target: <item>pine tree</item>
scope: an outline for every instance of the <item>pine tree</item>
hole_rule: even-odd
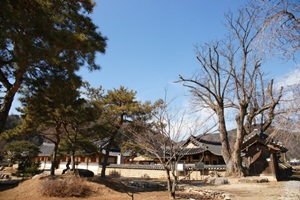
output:
[[[25,84],[29,85],[34,80],[45,78],[50,76],[58,68],[62,68],[71,74],[75,71],[78,71],[81,67],[86,66],[91,70],[96,70],[101,67],[95,63],[96,53],[105,53],[106,40],[97,29],[97,27],[92,21],[89,15],[93,10],[94,4],[91,0],[76,1],[60,0],[43,1],[37,0],[25,1],[3,0],[0,7],[0,87],[2,92],[0,98],[1,102],[0,113],[0,131],[2,131],[14,98],[20,87]]]

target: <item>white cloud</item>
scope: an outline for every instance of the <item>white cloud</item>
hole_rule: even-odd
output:
[[[298,67],[294,70],[285,75],[284,75],[278,79],[278,80],[276,84],[277,88],[280,88],[281,86],[286,87],[288,87],[300,84],[300,67],[298,63]]]

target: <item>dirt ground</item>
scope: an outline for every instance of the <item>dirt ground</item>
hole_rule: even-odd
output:
[[[286,181],[279,181],[281,182],[274,181],[263,183],[255,183],[255,181],[248,183],[241,183],[236,180],[231,180],[230,184],[215,186],[210,187],[205,185],[202,189],[206,189],[205,188],[213,190],[225,192],[229,194],[232,200],[241,200],[239,199],[246,200],[300,200],[300,181],[292,181],[294,180]]]
[[[241,179],[229,179],[229,184],[221,185],[210,185],[200,181],[186,181],[181,185],[184,191],[177,192],[177,199],[209,199],[199,196],[199,192],[208,190],[228,193],[231,200],[257,200],[255,199],[264,200],[296,200],[300,199],[300,181],[298,180],[281,181],[279,182],[273,181],[261,183],[257,183],[255,179],[251,179],[247,178],[251,181],[240,182]],[[67,200],[119,200],[133,199],[136,200],[160,200],[169,199],[167,191],[149,191],[145,192],[139,191],[139,192],[129,188],[115,179],[103,179],[97,178],[92,181],[87,182],[92,189],[92,194],[87,197],[81,198],[77,198],[71,197],[62,199]],[[38,178],[34,179],[23,181],[16,187],[9,189],[2,188],[0,184],[0,200],[57,200],[63,198],[53,197],[47,197],[43,195],[40,189],[41,179]],[[158,181],[163,182],[160,180],[147,180],[150,181]],[[216,198],[209,198],[214,199]]]

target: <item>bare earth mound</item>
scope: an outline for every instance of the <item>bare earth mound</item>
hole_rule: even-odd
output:
[[[69,197],[63,198],[64,200],[73,200],[77,199],[92,200],[111,200],[132,199],[131,195],[134,194],[134,199],[144,199],[149,200],[160,199],[164,199],[168,198],[168,193],[164,191],[148,192],[136,192],[132,189],[127,187],[123,184],[115,180],[111,179],[102,179],[96,178],[86,182],[90,188],[92,192],[89,196],[83,198]],[[20,183],[17,187],[0,192],[0,199],[3,200],[57,200],[62,198],[58,197],[48,197],[43,194],[41,187],[41,182],[44,179],[37,178],[35,179],[27,180]]]

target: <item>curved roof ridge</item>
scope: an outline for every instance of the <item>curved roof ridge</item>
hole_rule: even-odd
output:
[[[221,145],[221,142],[211,141],[205,139],[199,138],[198,141],[199,142],[212,145],[219,145],[217,146]]]

